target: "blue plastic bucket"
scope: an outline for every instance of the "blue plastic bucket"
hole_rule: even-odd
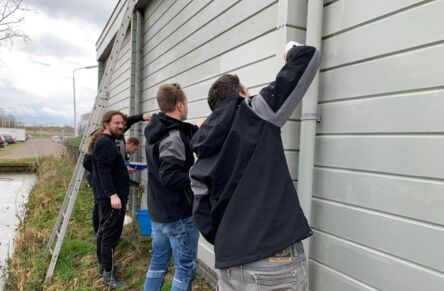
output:
[[[134,214],[136,215],[136,220],[138,221],[140,233],[143,236],[150,236],[151,234],[151,221],[148,214],[148,210],[146,209],[138,211]]]

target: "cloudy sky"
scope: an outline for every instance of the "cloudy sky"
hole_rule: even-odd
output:
[[[118,0],[25,0],[25,4],[29,10],[25,14],[25,20],[21,27],[22,31],[31,39],[27,41],[15,41],[12,46],[8,43],[0,43],[0,107],[16,116],[17,119],[28,124],[56,125],[73,124],[73,92],[72,73],[74,68],[92,65],[96,64],[95,44]],[[81,114],[89,112],[92,107],[96,93],[97,83],[97,69],[76,71],[77,121]]]

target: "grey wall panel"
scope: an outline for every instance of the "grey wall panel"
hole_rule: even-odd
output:
[[[315,178],[317,182],[314,186],[314,197],[324,199],[377,211],[384,213],[406,217],[420,221],[440,225],[444,225],[444,182],[430,179],[423,179],[403,177],[358,171],[343,170],[331,168],[315,168]]]
[[[129,114],[129,103],[127,99],[129,96],[126,98],[122,98],[124,99],[114,102],[110,102],[107,106],[107,110],[115,110],[128,109],[128,112],[124,112],[125,114]]]
[[[215,264],[214,251],[214,247],[210,244],[202,237],[201,237],[199,242],[198,251],[198,258],[203,261],[206,265],[212,268],[214,268]]]
[[[176,82],[182,85],[191,101],[202,98],[206,98],[210,86],[213,81],[222,74],[227,73],[236,73],[248,87],[269,82],[274,80],[276,72],[269,66],[278,67],[275,64],[277,60],[273,58],[275,46],[273,44],[276,40],[276,33],[271,32],[259,38],[244,45],[231,50],[222,55],[212,58],[206,62],[192,68],[192,69],[176,75],[172,78],[163,81],[167,83]],[[143,101],[155,98],[155,96],[158,86],[151,86],[143,91]],[[197,86],[197,90],[192,89]],[[256,68],[260,66],[260,70]]]
[[[145,35],[145,54],[147,54],[156,47],[168,39],[179,30],[185,31],[189,34],[194,31],[185,28],[188,22],[194,21],[198,22],[196,19],[201,10],[205,8],[213,0],[195,0],[185,6],[176,16],[168,21],[168,23],[158,30],[155,34]],[[178,33],[177,35],[182,38],[186,36],[185,35]],[[149,28],[150,27],[145,27],[146,34]],[[212,11],[206,11],[206,13],[210,13]],[[187,1],[182,1],[185,3]]]
[[[175,0],[164,0],[160,1],[153,1],[155,2],[151,5],[156,7],[150,15],[149,13],[145,19],[145,26],[149,29],[145,30],[145,33],[150,33],[148,32],[152,31],[157,29],[161,23],[160,19],[164,16],[175,3],[176,2],[184,2],[184,0],[179,1]]]
[[[280,12],[278,17],[284,18],[282,19],[278,19],[278,24],[283,24],[289,27],[293,27],[302,29],[306,29],[307,13],[306,15],[307,9],[307,1],[303,0],[292,0],[288,1],[287,5],[281,5],[282,9]]]
[[[296,181],[298,176],[298,164],[299,160],[298,158],[299,156],[299,152],[297,151],[285,151],[285,155],[287,162],[288,167],[292,180]]]
[[[361,99],[344,102],[325,103],[319,106],[319,113],[322,117],[322,121],[318,125],[317,132],[321,134],[362,133],[433,133],[444,132],[444,115],[442,113],[444,106],[444,90],[430,90],[404,94],[391,95],[382,97]]]
[[[162,16],[158,20],[153,23],[152,24],[149,18],[147,22],[146,21],[145,39],[150,41],[156,36],[160,34],[163,35],[163,31],[168,31],[168,25],[178,17],[182,12],[186,8],[191,4],[192,0],[181,0],[179,1],[166,1],[161,5],[169,4],[168,8]]]
[[[440,41],[444,40],[444,18],[442,14],[444,10],[444,1],[435,1],[419,6],[415,7],[392,16],[355,29],[327,39],[323,42],[322,53],[323,58],[322,69],[333,67],[367,59]]]
[[[313,212],[317,213],[312,222],[312,226],[319,230],[330,233],[342,238],[379,251],[390,254],[402,259],[421,266],[427,266],[431,269],[444,273],[444,253],[442,250],[442,244],[444,241],[444,228],[408,219],[334,202],[321,199],[313,199]]]
[[[365,24],[370,21],[384,17],[413,5],[424,2],[429,2],[422,0],[392,0],[388,1],[384,0],[374,0],[370,1],[366,0],[339,0],[325,7],[323,21],[323,35],[327,36],[338,33],[356,26]]]
[[[440,291],[444,285],[444,277],[442,273],[438,273],[400,259],[334,236],[321,232],[315,230],[313,238],[311,240],[311,248],[312,256],[315,260],[332,268],[378,290],[391,290],[414,291],[422,290],[433,291]],[[332,289],[325,289],[325,291],[329,291]]]
[[[301,122],[295,121],[289,121],[282,127],[281,131],[282,141],[285,149],[288,150],[298,150],[299,148],[300,123]]]
[[[108,86],[108,91],[110,94],[110,98],[107,105],[107,110],[124,110],[125,115],[129,113],[130,98],[131,74],[130,68],[131,64],[131,43],[130,30],[128,30],[123,42],[122,42],[117,61],[114,69],[111,73],[111,80]]]
[[[311,290],[326,291],[331,291],[335,290],[340,291],[375,291],[378,289],[375,289],[337,271],[325,265],[313,260],[309,261],[309,272],[310,288]]]
[[[443,87],[444,40],[442,12],[444,1],[395,0],[391,1],[340,0],[328,2],[324,10],[322,61],[320,78],[319,111],[322,121],[317,127],[314,194],[312,216],[315,233],[311,240],[311,287],[315,290],[330,290],[331,286],[341,286],[339,290],[440,290],[444,284],[444,253],[440,250],[444,237],[444,216],[442,212],[444,205],[444,159],[440,153],[444,145],[444,119],[440,110],[444,105]]]
[[[208,30],[208,25],[214,23],[224,15],[223,12],[238,1],[233,0],[226,1],[216,1],[212,2],[187,22],[177,29],[170,32],[169,36],[158,45],[154,43],[148,45],[146,54],[144,58],[144,66],[150,64],[160,57],[165,55],[166,53],[179,46],[183,47],[178,52],[176,49],[176,54],[167,60],[168,63],[177,58],[178,54],[187,52],[203,44],[217,34],[212,34]],[[227,23],[221,25],[219,22],[219,29],[227,29]],[[229,23],[233,23],[234,19],[228,19]],[[212,27],[213,32],[217,32],[214,27]],[[199,9],[199,7],[194,7],[195,9]]]
[[[356,65],[325,72],[320,75],[320,101],[329,101],[364,96],[384,94],[392,92],[407,91],[422,88],[438,87],[443,85],[444,66],[440,65],[444,63],[444,45],[441,44],[380,59]]]
[[[116,76],[114,77],[113,75],[112,86],[107,90],[114,91],[118,91],[117,87],[118,87],[124,83],[130,81],[131,77],[130,72],[130,68],[128,68],[124,70],[120,70],[122,71],[118,73],[120,74],[115,74]]]
[[[444,136],[425,136],[421,135],[415,136],[359,136],[323,136],[317,137],[316,165],[322,166],[362,170],[411,176],[424,177],[428,177],[438,179],[444,179],[444,155],[436,155],[444,148]]]
[[[146,82],[152,86],[160,83],[170,78],[175,74],[187,71],[191,67],[204,62],[224,53],[235,47],[239,46],[268,32],[275,29],[262,19],[268,19],[277,13],[275,5],[250,18],[246,21],[221,35],[210,42],[203,44],[197,49],[183,56],[179,46],[173,50],[180,55],[172,57],[169,54],[164,57],[175,60],[166,64],[166,60],[163,56],[144,69],[148,71],[148,77]]]

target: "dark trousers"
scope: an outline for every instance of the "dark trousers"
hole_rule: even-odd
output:
[[[100,222],[99,215],[99,206],[98,202],[94,202],[94,205],[92,215],[92,220],[94,233],[95,235],[97,234]]]
[[[118,243],[122,233],[125,213],[126,204],[122,203],[122,209],[112,209],[110,201],[98,201],[99,217],[100,221],[99,228],[97,234],[96,246],[97,256],[100,263],[103,269],[108,272],[112,270],[113,251]]]

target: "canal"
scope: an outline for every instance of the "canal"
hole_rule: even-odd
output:
[[[0,173],[0,290],[4,289],[6,269],[8,257],[12,254],[14,247],[14,240],[16,236],[20,222],[24,218],[25,210],[25,205],[28,200],[29,194],[36,181],[36,176],[33,174],[16,174]]]

